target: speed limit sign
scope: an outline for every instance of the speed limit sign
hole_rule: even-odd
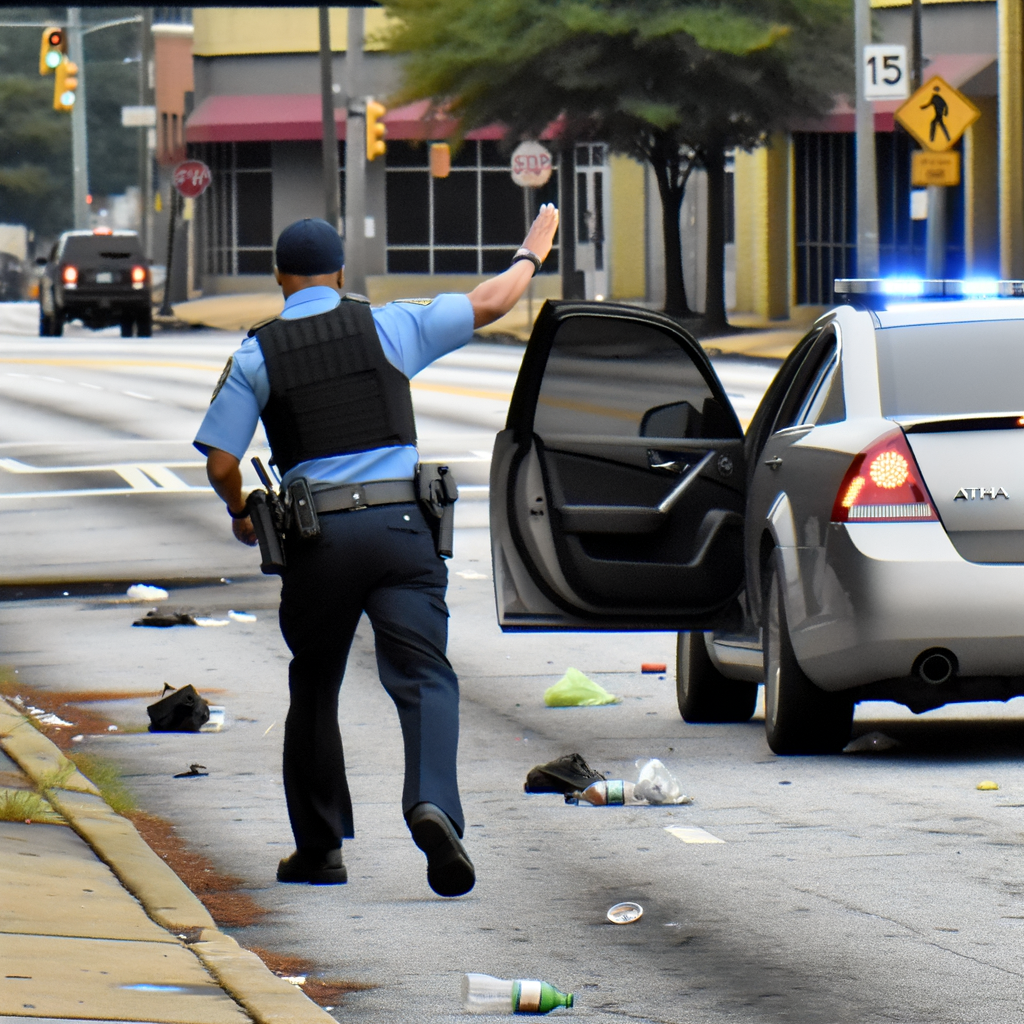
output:
[[[864,93],[866,99],[871,100],[906,99],[909,95],[909,78],[907,64],[907,51],[905,46],[892,44],[874,44],[865,46],[863,51]]]

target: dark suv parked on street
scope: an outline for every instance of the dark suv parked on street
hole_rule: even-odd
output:
[[[150,336],[152,332],[152,305],[150,272],[136,232],[99,229],[93,231],[69,231],[62,234],[45,263],[40,282],[40,336],[60,336],[67,321],[78,319],[88,328],[97,329],[119,325],[122,337]]]

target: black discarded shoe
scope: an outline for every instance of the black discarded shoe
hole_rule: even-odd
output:
[[[277,881],[284,883],[304,883],[318,885],[346,884],[347,880],[347,871],[343,862],[340,848],[326,851],[322,853],[305,853],[298,851],[280,861],[277,871]]]
[[[561,757],[542,765],[535,766],[528,774],[524,788],[526,793],[561,793],[566,794],[576,791],[582,791],[594,782],[604,779],[604,776],[590,767],[580,754],[572,753]]]
[[[427,857],[427,875],[428,883],[434,892],[443,897],[456,897],[469,892],[475,884],[475,871],[451,821],[441,809],[432,803],[425,802],[416,805],[406,818],[414,841]]]

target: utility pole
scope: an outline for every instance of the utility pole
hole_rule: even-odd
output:
[[[362,65],[364,38],[364,9],[359,7],[349,7],[348,12],[347,48],[345,61],[347,110],[346,135],[346,157],[345,238],[346,264],[345,268],[346,290],[362,295],[366,294],[365,243],[366,107],[363,85]]]
[[[856,184],[857,236],[857,277],[872,278],[879,276],[879,243],[874,115],[873,105],[865,96],[865,78],[864,47],[872,42],[870,0],[855,0],[856,128]]]
[[[333,57],[330,38],[329,7],[319,7],[319,50],[322,118],[322,158],[325,220],[338,231],[340,224],[339,169],[337,129],[334,111]]]
[[[943,279],[945,270],[946,232],[946,186],[928,185],[927,190],[926,250],[926,279]],[[922,0],[911,0],[912,17],[911,88],[914,93],[923,82]]]
[[[143,252],[152,260],[152,204],[153,150],[155,146],[155,128],[143,128],[138,131],[138,145],[140,204],[140,230]],[[142,18],[140,26],[139,101],[140,106],[154,106],[154,90],[153,45],[152,38],[153,8],[142,8]]]
[[[78,68],[78,83],[76,99],[71,114],[73,179],[73,221],[76,229],[88,229],[90,225],[88,197],[89,193],[86,103],[86,80],[81,8],[69,6],[67,30],[68,57]]]

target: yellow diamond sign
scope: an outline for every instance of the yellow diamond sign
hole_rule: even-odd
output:
[[[926,149],[936,152],[941,152],[952,148],[963,133],[980,115],[980,111],[963,95],[938,76],[934,76],[917,90],[895,113],[896,120]]]

